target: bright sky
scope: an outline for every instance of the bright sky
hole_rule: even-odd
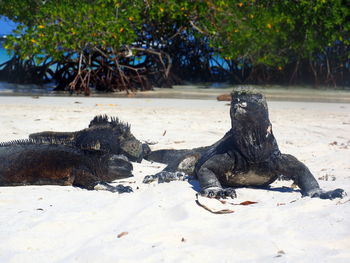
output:
[[[3,17],[0,16],[0,35],[7,34],[9,34],[12,30],[13,29],[15,28],[15,24],[11,21],[8,20]]]

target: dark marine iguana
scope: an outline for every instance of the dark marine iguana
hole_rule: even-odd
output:
[[[126,192],[132,192],[132,188],[128,186],[119,185],[115,187],[107,184],[117,179],[127,178],[132,176],[132,164],[123,156],[95,151],[89,151],[61,144],[44,144],[39,140],[31,140],[26,140],[0,143],[0,186],[37,185],[71,185],[91,190],[95,189],[121,193]]]
[[[210,146],[186,150],[161,150],[150,153],[147,159],[153,161],[167,163],[168,165],[163,171],[155,175],[145,177],[144,182],[147,183],[158,178],[159,182],[175,180],[184,177],[184,173],[193,174],[198,178],[203,196],[215,198],[226,197],[236,197],[234,187],[263,187],[267,186],[279,178],[292,180],[300,189],[303,196],[318,197],[324,199],[342,198],[345,194],[344,190],[340,189],[329,191],[322,190],[316,180],[307,167],[293,156],[288,154],[281,154],[272,131],[272,126],[269,120],[268,109],[265,97],[261,94],[250,90],[240,89],[233,92],[230,111],[231,123],[231,128],[222,139]]]
[[[147,144],[143,144],[133,136],[130,130],[130,126],[120,121],[115,117],[110,118],[106,115],[101,116],[95,116],[93,120],[90,123],[88,128],[74,132],[64,132],[48,131],[31,134],[29,136],[30,139],[39,140],[43,143],[54,144],[62,144],[78,148],[84,150],[92,150],[111,153],[110,154],[124,155],[131,161],[135,161],[140,162],[144,156],[150,152],[150,148]]]
[[[132,191],[131,187],[119,185],[115,187],[108,185],[107,182],[132,176],[132,165],[129,160],[136,161],[140,161],[144,155],[150,151],[148,145],[142,143],[134,137],[130,130],[130,125],[120,122],[117,117],[109,119],[106,115],[102,116],[96,116],[90,123],[88,128],[75,132],[44,132],[31,134],[29,140],[16,141],[5,143],[0,143],[0,185],[53,184],[79,186],[90,190],[95,188],[117,192],[128,192]]]

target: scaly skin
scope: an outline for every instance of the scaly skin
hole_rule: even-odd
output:
[[[121,185],[114,187],[106,184],[114,180],[132,176],[132,164],[121,156],[99,152],[87,151],[63,145],[38,144],[38,142],[28,140],[0,144],[0,186],[35,185],[71,185],[87,189],[92,190],[97,186],[101,189],[122,193],[123,192],[131,192],[132,190],[129,186],[125,187]]]
[[[272,131],[272,126],[269,120],[267,103],[263,95],[249,90],[240,89],[233,92],[230,111],[231,123],[231,128],[220,141],[210,146],[188,150],[164,150],[152,152],[147,158],[150,160],[164,162],[169,164],[162,172],[156,175],[146,177],[143,182],[147,183],[161,177],[163,181],[170,181],[165,178],[183,178],[182,172],[196,175],[200,183],[202,195],[215,198],[226,197],[237,197],[234,188],[239,187],[265,187],[279,178],[290,179],[299,187],[303,196],[316,197],[324,199],[342,198],[345,194],[344,190],[340,189],[329,191],[322,190],[314,177],[306,166],[292,155],[282,154],[279,149]],[[181,169],[180,164],[189,159],[192,155],[198,158],[193,158],[187,163],[188,171]]]
[[[150,150],[147,144],[143,144],[133,136],[130,130],[130,126],[119,121],[118,118],[109,118],[105,115],[103,116],[96,116],[90,123],[88,128],[74,132],[57,132],[49,131],[31,134],[29,136],[30,139],[39,140],[43,143],[54,144],[62,144],[72,146],[84,150],[88,150],[99,151],[112,154],[120,155],[125,155],[130,160],[140,162],[144,156],[150,152]]]

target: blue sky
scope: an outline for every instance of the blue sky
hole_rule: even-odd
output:
[[[0,16],[0,35],[7,34],[9,34],[12,30],[13,29],[15,28],[15,24],[11,21],[8,20],[3,17]]]

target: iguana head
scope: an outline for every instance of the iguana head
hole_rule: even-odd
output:
[[[239,89],[234,91],[231,93],[232,99],[230,113],[232,129],[231,129],[237,139],[240,149],[245,156],[252,160],[264,159],[268,155],[277,148],[272,132],[272,126],[269,120],[268,108],[265,97],[260,93],[253,90],[245,89]]]
[[[132,172],[133,168],[132,164],[128,161],[128,158],[127,158],[122,155],[114,155],[114,154],[108,156],[108,162],[107,166],[108,168],[107,173],[103,176],[107,176],[106,181],[110,181],[109,177],[113,180],[126,178],[132,176]]]
[[[231,94],[232,99],[230,112],[232,128],[234,128],[238,125],[239,126],[244,126],[245,128],[257,126],[262,127],[260,126],[270,125],[269,118],[268,109],[265,97],[260,93],[247,89],[237,89],[239,90],[234,90]]]
[[[121,154],[127,156],[132,161],[141,161],[144,156],[150,152],[148,145],[142,143],[134,137],[130,130],[130,125],[122,122],[116,117],[109,118],[109,117],[105,115],[103,116],[97,116],[89,123],[89,128],[78,132],[76,135],[76,142],[79,147],[88,150],[98,150],[113,154]]]

